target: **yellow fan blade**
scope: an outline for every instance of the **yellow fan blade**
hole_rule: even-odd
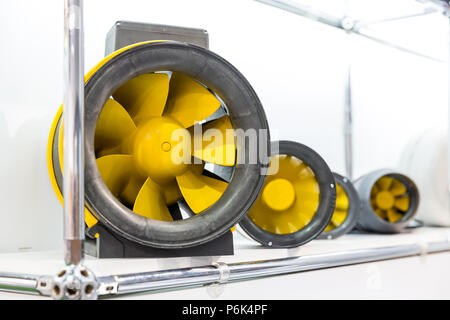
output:
[[[389,190],[390,186],[391,186],[392,182],[394,179],[390,177],[386,176],[385,176],[381,178],[376,182],[376,185],[382,190]]]
[[[311,179],[300,181],[294,182],[294,188],[296,192],[296,199],[295,203],[293,207],[294,212],[300,215],[303,221],[307,223],[312,219],[315,214],[317,210],[319,205],[320,197],[319,185],[315,179],[311,178]]]
[[[347,212],[346,211],[336,210],[333,214],[331,221],[334,225],[335,226],[337,227],[342,224],[345,220],[347,216]]]
[[[382,218],[380,219],[385,219],[387,218],[387,214],[386,211],[384,211],[378,208],[375,208],[374,210],[378,217]]]
[[[371,197],[370,202],[373,209],[378,208],[377,203],[376,205],[376,201],[373,197],[372,199]]]
[[[234,133],[229,116],[225,116],[216,120],[209,122],[202,126],[203,137],[194,137],[192,140],[192,155],[207,162],[225,166],[233,166],[235,163],[235,158],[236,150]],[[193,128],[190,135],[194,136],[194,133],[198,131]]]
[[[266,206],[263,202],[260,197],[255,203],[249,212],[249,216],[257,226],[269,232],[277,234],[289,234],[297,231],[303,228],[311,219],[309,214],[302,213],[294,206],[287,210],[281,211],[275,211]]]
[[[202,85],[188,76],[177,73],[173,73],[170,80],[170,87],[169,94],[164,114],[166,116],[171,116],[179,122],[186,128],[193,126],[195,123],[207,118],[215,112],[221,105],[220,101]]]
[[[306,179],[310,179],[315,177],[314,173],[313,172],[310,167],[305,164],[306,163],[300,163],[298,167],[298,172],[297,178],[301,180]]]
[[[162,189],[167,206],[175,203],[180,199],[183,197],[182,196],[176,180],[174,179],[173,181],[168,184],[162,186]]]
[[[297,168],[301,166],[303,167],[298,171],[300,171],[307,167],[307,165],[302,161],[296,157],[291,155],[290,155],[286,157],[286,159],[289,163],[289,165],[293,168]]]
[[[296,226],[302,226],[299,228],[296,229],[299,230],[305,226],[311,221],[315,214],[318,206],[316,204],[312,204],[309,209],[310,210],[297,212],[298,218]]]
[[[167,100],[169,89],[169,79],[167,74],[163,73],[147,73],[134,78],[127,82],[114,92],[113,97],[125,107],[135,122],[138,125],[147,119],[154,117],[158,117],[162,115]]]
[[[408,210],[410,203],[410,198],[409,196],[405,196],[403,197],[399,197],[395,199],[395,201],[394,206],[398,209],[405,212]]]
[[[281,234],[287,234],[296,232],[300,230],[306,226],[311,220],[314,214],[314,212],[311,216],[311,212],[299,212],[295,205],[289,209],[283,212],[277,217],[277,213],[272,214],[270,218],[272,220],[271,224],[276,227],[274,233]]]
[[[202,175],[199,169],[203,166],[196,166],[196,168],[191,168],[182,175],[176,178],[181,192],[185,200],[193,212],[197,214],[205,210],[211,206],[221,197],[228,185],[227,183]]]
[[[292,233],[296,231],[296,228],[292,227],[292,222],[290,225],[288,221],[288,223],[279,223],[274,226],[274,233],[279,234],[288,234]]]
[[[375,198],[379,191],[380,191],[379,187],[375,184],[374,184],[371,190],[371,195],[370,193],[371,198]]]
[[[314,176],[308,177],[310,178],[294,181],[293,180],[293,184],[296,191],[296,193],[299,199],[308,200],[318,199],[320,192],[319,185],[317,181]]]
[[[256,215],[256,216],[251,217],[254,222],[263,229],[269,232],[277,234],[288,234],[296,231],[292,229],[292,225],[290,226],[287,224],[290,222],[285,220],[287,219],[276,219],[278,220],[273,219],[273,216],[271,217],[269,212],[266,211],[265,213]]]
[[[396,179],[393,179],[390,191],[394,196],[398,196],[403,194],[407,192],[407,190],[404,184],[400,181]]]
[[[95,150],[99,156],[104,156],[109,154],[120,153],[120,145],[135,132],[136,127],[128,112],[117,102],[111,99],[109,99],[105,104],[99,116],[95,133]]]
[[[289,180],[294,178],[294,176],[298,176],[299,179],[306,178],[312,176],[307,171],[303,175],[303,170],[308,167],[303,164],[300,160],[290,155],[273,155],[270,159],[269,172],[270,172],[269,176],[275,175],[279,178],[283,178]]]
[[[133,162],[133,157],[130,155],[109,155],[100,158],[96,160],[98,168],[104,183],[115,197],[119,198],[121,193],[128,184],[130,180],[132,174]]]
[[[282,213],[281,217],[284,221],[285,224],[292,223],[295,227],[295,232],[306,226],[311,221],[315,214],[319,205],[320,197],[320,192],[319,185],[311,169],[305,164],[296,158],[288,156],[280,161],[280,170],[287,174],[291,171],[289,178],[295,190],[295,201],[292,207]],[[275,216],[276,221],[282,221]],[[283,167],[289,166],[289,170]]]
[[[403,216],[402,214],[398,213],[396,209],[392,208],[388,210],[387,211],[387,215],[389,222],[394,223],[400,220]]]
[[[296,199],[293,207],[287,210],[286,214],[290,214],[290,219],[296,219],[295,225],[297,228],[296,232],[307,225],[313,218],[318,208],[320,199],[320,194],[319,185],[317,181],[313,175],[311,177],[298,180],[293,183],[294,189],[295,189]]]
[[[336,209],[342,210],[344,211],[348,210],[349,204],[349,200],[344,190],[338,185],[336,185],[337,196],[336,199],[336,206],[335,204]]]
[[[174,221],[169,211],[164,198],[162,194],[161,188],[149,178],[148,178],[140,190],[133,207],[133,212],[140,215],[154,220],[167,221]]]
[[[276,234],[288,234],[292,233],[288,225],[287,224],[280,221],[275,222],[277,223],[273,223],[267,224],[265,226],[265,230]]]
[[[145,182],[145,178],[142,177],[136,174],[132,170],[130,179],[126,185],[123,189],[119,196],[120,199],[124,202],[130,206],[132,206],[136,199],[140,190]]]

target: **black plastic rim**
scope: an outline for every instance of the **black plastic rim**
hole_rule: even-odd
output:
[[[276,248],[283,248],[296,247],[306,243],[317,237],[326,227],[330,221],[334,211],[336,195],[335,182],[333,175],[327,164],[320,155],[310,148],[302,144],[291,141],[281,141],[272,143],[279,143],[279,150],[278,154],[283,154],[295,156],[309,166],[314,173],[318,183],[320,192],[319,206],[313,218],[308,225],[295,233],[281,235],[272,233],[264,230],[255,224],[247,214],[242,220],[239,225],[251,238],[265,246]]]
[[[265,181],[265,174],[269,162],[270,140],[268,124],[261,102],[251,86],[241,73],[225,60],[208,50],[194,45],[176,42],[155,42],[144,44],[128,49],[106,62],[88,81],[85,87],[86,106],[85,125],[85,194],[86,204],[91,213],[106,226],[129,240],[145,245],[161,248],[179,248],[195,246],[208,242],[222,235],[235,225],[245,214],[256,199]],[[104,183],[97,168],[94,147],[94,136],[98,117],[106,101],[118,87],[133,78],[142,74],[158,71],[170,71],[183,73],[195,79],[214,91],[226,105],[234,130],[241,129],[265,130],[267,134],[267,142],[258,135],[257,140],[260,156],[255,164],[237,164],[232,178],[224,194],[215,204],[200,214],[188,219],[171,222],[152,220],[135,214],[114,197]],[[238,149],[237,160],[240,153],[248,153],[249,146],[245,143],[245,148]],[[62,177],[61,172],[55,172],[56,177]],[[54,163],[60,164],[58,159],[54,159]],[[59,154],[54,151],[54,158]]]
[[[347,216],[343,223],[336,228],[330,231],[324,231],[317,239],[334,239],[339,237],[350,232],[355,226],[359,219],[360,209],[360,202],[358,194],[351,181],[347,178],[336,173],[333,173],[335,180],[337,185],[340,185],[346,194],[348,198],[349,202],[349,207],[347,212]]]

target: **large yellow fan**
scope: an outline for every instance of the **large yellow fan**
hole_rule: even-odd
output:
[[[96,224],[138,245],[167,249],[176,249],[200,246],[226,234],[247,212],[263,185],[266,176],[261,174],[269,158],[270,140],[266,117],[257,95],[243,75],[223,58],[203,48],[191,44],[172,41],[148,41],[134,44],[116,51],[98,63],[85,77],[85,221],[90,231]],[[51,183],[59,200],[63,203],[62,189],[63,183],[63,115],[61,106],[51,127],[47,148],[47,161]],[[236,142],[237,132],[249,130],[260,132],[253,144]],[[251,152],[254,147],[258,156],[252,164],[244,160],[235,171],[237,159],[244,159]]]

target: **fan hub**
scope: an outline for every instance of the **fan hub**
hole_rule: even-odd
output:
[[[191,158],[189,152],[184,153],[184,150],[189,151],[188,146],[190,146],[189,132],[184,128],[177,121],[170,117],[154,117],[139,126],[135,137],[134,146],[134,154],[136,163],[138,168],[142,174],[161,184],[172,180],[176,177],[184,173],[188,168],[189,161],[184,161]]]
[[[395,200],[394,196],[389,192],[387,191],[382,191],[378,193],[375,199],[377,206],[381,209],[386,210],[391,208],[394,206]]]
[[[295,190],[292,184],[288,179],[278,178],[268,182],[264,188],[262,195],[262,198],[265,204],[273,210],[278,211],[282,211],[286,210],[291,207],[295,200]]]

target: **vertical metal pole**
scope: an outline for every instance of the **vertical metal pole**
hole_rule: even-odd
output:
[[[346,175],[351,182],[353,179],[353,141],[352,104],[351,77],[352,51],[352,43],[351,32],[354,31],[355,25],[355,21],[349,17],[350,9],[350,4],[348,0],[344,0],[344,16],[341,22],[341,26],[346,32],[346,46],[347,72],[344,96],[344,129],[344,156]]]
[[[64,125],[64,186],[63,190],[64,196],[64,257],[66,265],[77,265],[83,262],[84,218],[84,82],[83,78],[84,70],[83,23],[83,0],[65,0],[64,66],[64,105],[63,109]]]
[[[448,191],[447,195],[449,198],[449,204],[450,202],[450,15],[448,11],[446,11],[447,17],[449,20],[448,39],[447,37],[448,45],[448,57],[447,61],[448,75],[447,81],[448,81],[447,87],[448,93],[448,115],[447,132],[448,136],[447,137],[448,141],[447,154],[448,159],[447,160],[448,170],[447,175],[447,179]],[[450,214],[450,205],[448,209],[448,210]]]
[[[351,86],[351,67],[349,62],[348,66],[346,83],[345,92],[344,117],[344,135],[345,151],[345,155],[346,177],[353,181],[353,135],[352,112],[352,100],[351,93],[352,95]]]

